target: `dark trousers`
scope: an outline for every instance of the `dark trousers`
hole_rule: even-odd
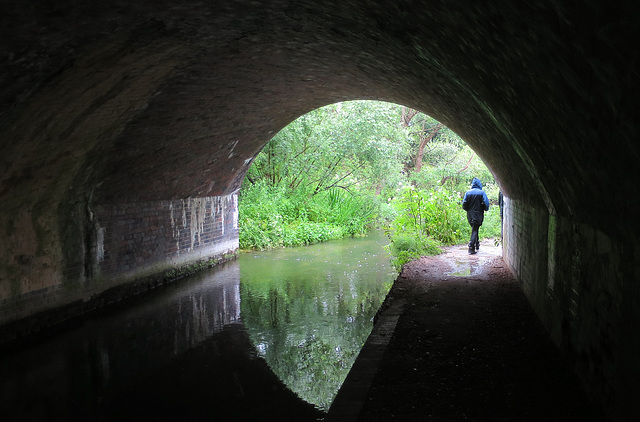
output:
[[[476,248],[476,245],[480,244],[479,243],[479,229],[480,225],[473,223],[475,224],[471,224],[471,236],[469,244],[469,249]]]

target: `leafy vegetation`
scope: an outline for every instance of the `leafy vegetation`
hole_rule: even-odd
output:
[[[266,249],[283,246],[305,245],[344,237],[364,234],[372,228],[372,223],[375,219],[377,209],[373,200],[365,194],[346,194],[336,189],[327,190],[314,195],[309,195],[303,190],[296,190],[285,185],[270,186],[265,181],[248,185],[242,192],[242,199],[239,214],[240,218],[240,247],[244,249]]]
[[[396,217],[387,228],[387,233],[391,241],[389,248],[391,252],[396,258],[393,263],[395,267],[400,268],[404,263],[424,255],[432,255],[440,252],[439,246],[460,243],[471,233],[464,214],[460,212],[459,198],[444,189],[440,189],[428,191],[418,190],[411,186],[405,188],[392,202],[397,213]]]
[[[297,119],[278,133],[255,159],[243,183],[240,200],[240,247],[244,249],[260,249],[307,244],[363,234],[375,227],[385,227],[390,240],[389,250],[396,256],[396,268],[422,255],[438,253],[440,246],[466,242],[470,233],[465,214],[461,207],[461,199],[473,177],[480,177],[493,204],[497,203],[498,189],[489,170],[463,140],[443,124],[420,112],[389,103],[370,101],[350,101],[320,108]],[[501,234],[498,207],[491,207],[480,234],[484,237],[496,237]]]
[[[391,241],[387,248],[395,258],[392,263],[399,271],[405,263],[426,255],[434,255],[441,252],[440,246],[458,244],[468,242],[470,231],[465,212],[461,210],[460,199],[457,193],[453,193],[444,188],[439,188],[428,191],[418,190],[411,186],[404,189],[392,202],[397,215],[385,230]],[[481,231],[482,237],[500,237],[500,219],[498,207],[492,207],[485,215],[485,219]]]
[[[283,249],[267,254],[257,252],[241,255],[240,307],[244,326],[259,355],[266,361],[272,370],[289,388],[303,399],[327,411],[373,327],[372,320],[385,298],[397,274],[390,266],[388,255],[382,250],[383,234],[377,231],[370,236],[334,242],[329,248],[319,245],[291,250]]]
[[[329,105],[302,116],[279,132],[264,148],[254,161],[245,180],[252,184],[260,180],[267,182],[269,186],[286,186],[309,197],[334,189],[339,189],[349,193],[382,191],[386,187],[399,181],[408,149],[405,132],[400,124],[400,107],[388,103],[364,101],[356,101]]]

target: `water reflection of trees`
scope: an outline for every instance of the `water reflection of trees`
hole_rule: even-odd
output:
[[[323,264],[293,261],[284,269],[282,260],[274,266],[256,259],[245,266],[245,260],[241,264],[241,283],[240,287],[242,320],[258,352],[285,384],[302,398],[324,410],[328,409],[372,329],[372,319],[385,297],[395,276],[394,272],[381,270],[381,267],[390,268],[388,255],[372,253],[371,249],[365,248],[360,251],[343,251],[338,254],[342,258],[339,264],[324,255]],[[346,255],[353,255],[353,261],[349,261]]]

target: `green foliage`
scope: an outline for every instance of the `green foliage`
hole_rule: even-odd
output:
[[[391,251],[403,262],[424,254],[437,252],[437,247],[466,241],[470,231],[460,201],[473,177],[480,177],[491,200],[496,201],[498,189],[491,173],[479,158],[459,136],[430,117],[390,103],[371,101],[350,101],[322,107],[301,117],[280,131],[255,159],[244,181],[240,199],[240,247],[246,249],[264,249],[282,246],[301,245],[361,234],[376,224],[383,225],[390,221]],[[489,211],[481,235],[499,237],[500,221]],[[420,172],[415,165],[420,144],[424,147]]]
[[[464,213],[461,209],[459,197],[443,189],[428,191],[420,191],[410,187],[403,190],[401,194],[394,201],[394,205],[399,214],[391,226],[392,230],[396,233],[415,233],[424,237],[430,237],[443,244],[454,244],[460,240],[467,224]]]
[[[405,137],[400,121],[400,107],[389,103],[356,101],[335,104],[315,110],[297,119],[277,134],[256,158],[243,183],[240,200],[240,247],[260,249],[314,243],[342,237],[360,235],[369,230],[380,215],[381,196],[375,194],[398,184],[402,176],[402,167],[406,154]]]
[[[410,187],[404,189],[398,197],[394,199],[393,204],[397,212],[397,216],[390,225],[387,232],[391,240],[389,249],[392,254],[397,257],[394,266],[399,269],[404,263],[424,255],[432,255],[440,252],[438,246],[456,244],[462,242],[465,237],[469,235],[469,229],[464,211],[461,209],[459,197],[454,194],[443,189],[428,191],[421,191]]]
[[[391,263],[399,272],[404,264],[411,261],[427,255],[436,255],[442,252],[438,244],[434,239],[427,237],[422,237],[415,233],[407,234],[403,233],[393,235],[391,242],[387,247],[393,258]]]
[[[328,222],[344,228],[346,234],[352,236],[362,234],[370,228],[378,212],[379,199],[374,196],[365,194],[355,195],[339,189],[334,188],[327,191],[317,199],[315,203],[321,206],[321,209],[315,209],[319,213],[322,209],[328,211],[328,215],[323,218]]]
[[[388,257],[381,245],[385,238],[382,233],[374,232],[368,236],[333,242],[330,247],[317,246],[274,251],[278,258],[273,260],[273,255],[256,252],[240,255],[240,304],[243,323],[252,342],[273,371],[289,388],[303,399],[326,411],[329,407],[373,327],[372,320],[398,274],[390,268]]]
[[[405,110],[403,115],[410,116],[407,121],[410,149],[410,161],[405,164],[409,182],[418,189],[431,190],[440,187],[444,187],[451,191],[462,192],[466,191],[472,178],[477,177],[485,183],[493,182],[493,176],[481,160],[475,153],[457,134],[447,127],[439,127],[437,121],[426,115]],[[431,139],[424,147],[422,159],[422,167],[419,172],[415,166],[420,143],[425,137],[426,133],[434,133]]]
[[[267,249],[286,246],[304,245],[363,234],[371,228],[376,217],[378,205],[376,201],[365,196],[332,190],[308,197],[303,190],[295,190],[285,186],[270,186],[265,181],[248,186],[241,191],[241,205],[239,211],[239,222],[240,228],[239,239],[240,249]]]
[[[406,136],[400,123],[400,107],[390,103],[367,101],[354,101],[334,104],[315,110],[299,118],[280,131],[264,148],[256,158],[247,175],[250,184],[263,179],[271,185],[285,185],[293,189],[301,189],[312,195],[337,187],[345,190],[370,191],[383,188],[389,183],[395,182],[402,169],[402,164],[407,154]]]
[[[501,236],[501,227],[500,212],[499,207],[496,202],[496,204],[490,207],[489,211],[485,212],[484,220],[479,233],[481,238],[495,238],[499,239]],[[490,202],[493,199],[490,195]]]

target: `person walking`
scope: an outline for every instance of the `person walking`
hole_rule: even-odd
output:
[[[474,177],[472,181],[471,189],[466,192],[463,199],[462,206],[467,213],[467,218],[471,228],[471,235],[468,247],[468,254],[475,254],[479,248],[479,227],[482,225],[484,217],[484,212],[489,210],[489,201],[486,193],[482,190],[482,186],[481,182],[478,178]]]

